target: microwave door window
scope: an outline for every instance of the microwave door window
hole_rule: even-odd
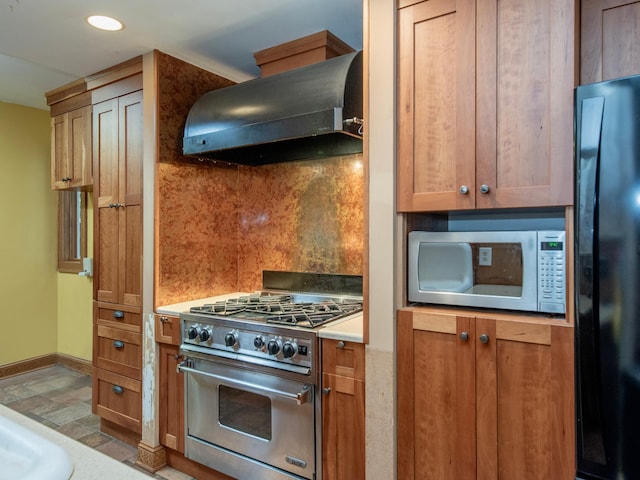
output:
[[[518,243],[474,243],[472,249],[474,287],[469,293],[481,295],[517,297],[522,297],[523,276],[524,272],[522,245]]]
[[[441,242],[422,242],[420,246],[418,271],[419,285],[421,291],[429,291],[463,293],[470,289],[473,285],[472,270],[472,260],[471,245],[467,243]]]

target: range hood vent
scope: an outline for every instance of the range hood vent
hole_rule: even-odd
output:
[[[206,93],[192,106],[186,121],[183,143],[183,155],[248,165],[256,165],[350,154],[362,152],[362,52],[354,52],[324,61],[274,75],[245,82]]]

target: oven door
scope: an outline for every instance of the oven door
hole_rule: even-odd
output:
[[[299,477],[313,479],[315,471],[315,431],[314,386],[276,376],[197,358],[189,358],[180,368],[185,374],[186,390],[186,420],[187,430],[185,450],[186,456],[237,478],[296,478],[274,472],[268,473],[269,466],[289,472]],[[267,465],[256,471],[256,461]],[[252,477],[259,471],[259,477]]]

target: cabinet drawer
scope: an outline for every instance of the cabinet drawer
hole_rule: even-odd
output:
[[[323,373],[333,374],[348,377],[364,380],[365,376],[365,349],[364,344],[354,342],[350,342],[327,339],[323,339],[322,348],[322,369]]]
[[[100,302],[94,302],[94,308],[95,312],[94,317],[97,325],[101,325],[115,327],[134,332],[141,333],[142,329],[142,316],[139,308],[122,305],[117,305]]]
[[[94,413],[105,419],[137,433],[141,433],[141,382],[130,378],[101,369],[95,368],[93,378],[93,409]]]
[[[161,314],[155,314],[155,338],[156,342],[161,343],[175,345],[179,345],[181,341],[180,328],[180,318],[178,317]]]
[[[141,347],[142,335],[139,333],[131,332],[117,328],[113,328],[99,325],[97,328],[96,351],[96,358],[95,365],[100,368],[129,377],[139,380],[141,380],[141,362],[142,356]]]

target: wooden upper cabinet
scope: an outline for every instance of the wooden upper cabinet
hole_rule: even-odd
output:
[[[94,106],[94,159],[97,182],[94,190],[96,214],[96,245],[95,250],[97,267],[94,281],[97,301],[141,306],[142,272],[142,121],[142,92],[138,91],[124,96],[102,102]]]
[[[577,5],[575,0],[518,0],[512,1],[484,0],[478,2],[477,109],[477,171],[476,200],[478,208],[551,206],[571,205],[573,201],[573,91],[576,84],[575,23]]]
[[[441,211],[480,208],[502,208],[571,205],[573,200],[572,186],[573,142],[573,89],[576,83],[575,40],[576,0],[515,0],[449,1],[427,0],[399,9],[398,211]]]
[[[52,134],[51,139],[51,174],[52,190],[85,189],[92,186],[93,182],[92,153],[92,110],[90,105],[54,116],[51,119]]]
[[[581,67],[580,84],[587,84],[636,74],[640,74],[640,1],[635,2],[618,0],[581,0]]]
[[[399,31],[398,100],[398,170],[397,180],[398,192],[397,202],[399,211],[441,210],[474,208],[473,194],[461,195],[458,190],[464,185],[472,189],[475,181],[475,0],[443,1],[428,0],[402,8],[398,12]]]

